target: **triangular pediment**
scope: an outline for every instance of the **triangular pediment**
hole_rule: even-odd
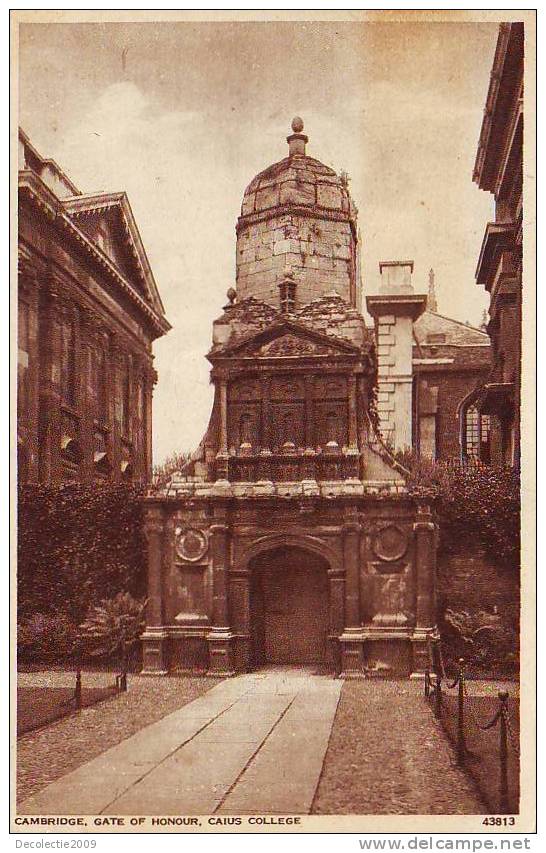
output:
[[[109,260],[140,295],[159,313],[163,314],[164,310],[148,259],[131,209],[125,192],[87,196],[76,196],[62,201],[69,216],[81,231],[107,256]]]
[[[287,358],[329,356],[333,357],[359,354],[359,349],[347,341],[312,330],[293,320],[283,319],[256,333],[252,334],[236,343],[226,346],[214,353],[214,357],[253,358]]]

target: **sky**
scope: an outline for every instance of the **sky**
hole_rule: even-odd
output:
[[[378,261],[414,259],[414,290],[426,293],[429,268],[435,269],[439,313],[479,326],[488,300],[483,288],[475,285],[474,274],[486,222],[493,219],[493,198],[472,183],[472,173],[498,31],[497,23],[172,22],[164,23],[22,24],[20,28],[19,122],[43,157],[53,157],[83,193],[126,190],[173,330],[154,344],[159,381],[154,393],[153,434],[154,462],[161,463],[170,453],[195,449],[208,423],[212,398],[206,354],[211,342],[212,321],[221,314],[228,288],[235,284],[235,227],[244,190],[256,173],[287,155],[286,139],[293,116],[302,116],[309,139],[307,153],[350,177],[350,190],[358,210],[362,238],[364,295],[378,291]]]

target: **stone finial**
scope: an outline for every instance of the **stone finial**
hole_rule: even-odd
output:
[[[292,120],[291,126],[293,133],[286,138],[289,145],[289,157],[291,158],[295,156],[305,156],[306,150],[305,146],[308,141],[308,136],[302,133],[304,126],[303,120],[297,116]]]
[[[230,287],[227,291],[226,295],[229,301],[229,304],[232,305],[234,304],[236,297],[236,292],[234,288]]]
[[[427,303],[427,310],[437,314],[438,309],[436,293],[435,288],[435,277],[434,270],[431,268],[429,272],[429,281]]]

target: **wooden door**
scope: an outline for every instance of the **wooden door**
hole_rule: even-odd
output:
[[[278,664],[293,664],[324,663],[326,659],[328,624],[328,585],[326,572],[322,568],[299,565],[294,561],[264,567],[261,572],[261,599],[263,611],[263,657],[266,662]]]

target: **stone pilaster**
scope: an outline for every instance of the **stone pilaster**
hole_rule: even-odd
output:
[[[432,648],[438,637],[436,622],[436,535],[437,529],[428,506],[420,506],[413,527],[415,538],[415,575],[416,597],[416,625],[412,636],[413,658],[413,675],[420,675],[433,666]]]
[[[229,622],[229,580],[228,576],[230,556],[229,527],[223,522],[210,525],[210,541],[209,545],[211,553],[213,578],[213,624],[207,636],[209,651],[209,670],[210,674],[234,675],[232,660],[232,645],[233,635]]]
[[[341,661],[342,673],[344,677],[359,677],[363,675],[364,665],[360,607],[360,526],[356,520],[347,520],[343,527],[343,548],[345,576],[345,625],[343,633],[340,638],[341,650]]]
[[[23,406],[18,402],[18,437],[25,443],[26,461],[26,471],[18,472],[18,478],[26,477],[26,482],[35,483],[39,480],[39,464],[40,448],[39,431],[40,369],[39,334],[40,297],[38,272],[30,259],[19,256],[18,283],[18,301],[26,303],[28,330],[27,352],[18,352],[18,359],[22,360],[22,369],[26,374],[24,391],[18,387],[18,394],[23,393]]]
[[[163,592],[164,586],[163,553],[165,522],[162,509],[158,508],[150,508],[145,511],[144,532],[148,545],[148,598],[146,614],[146,629],[142,637],[143,645],[143,674],[156,675],[167,675],[167,670],[165,655],[165,642],[167,638],[167,633],[164,628],[164,611]]]

